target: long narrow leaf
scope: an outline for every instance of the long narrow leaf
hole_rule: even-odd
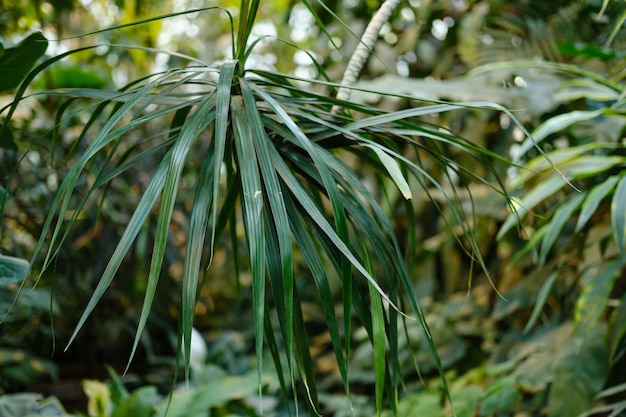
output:
[[[581,230],[593,215],[595,213],[601,202],[611,191],[613,191],[619,179],[619,176],[611,176],[601,183],[595,186],[591,190],[588,194],[582,206],[580,215],[576,225],[575,231],[577,232]]]
[[[573,212],[579,208],[586,195],[584,194],[577,194],[562,205],[556,210],[552,219],[550,222],[541,246],[539,257],[539,264],[541,265],[545,264],[547,258],[550,251],[555,243],[567,221],[569,220]]]
[[[238,163],[240,171],[243,198],[242,202],[246,234],[251,263],[253,283],[253,299],[254,321],[259,384],[259,396],[261,392],[261,372],[263,360],[263,340],[265,297],[265,269],[266,265],[265,256],[265,231],[264,216],[262,215],[263,203],[262,187],[256,154],[252,140],[252,133],[250,127],[250,122],[245,111],[242,97],[233,96],[231,100],[233,127]]]
[[[232,83],[235,70],[238,64],[237,61],[232,60],[224,63],[220,75],[216,91],[215,118],[214,134],[215,150],[215,162],[213,165],[213,170],[212,197],[214,201],[219,201],[222,163],[225,153],[229,119],[229,113],[231,97]],[[216,243],[216,231],[219,227],[216,223],[218,218],[217,213],[217,204],[214,204],[211,213],[212,222],[211,227],[211,253],[213,253]]]
[[[273,165],[270,149],[273,145],[266,133],[257,104],[249,83],[245,80],[241,80],[240,86],[248,118],[254,139],[253,143],[256,151],[263,181],[265,198],[269,203],[273,222],[267,224],[273,224],[278,241],[280,263],[282,271],[281,275],[284,291],[285,318],[284,329],[286,351],[291,370],[291,355],[293,351],[293,331],[292,327],[294,302],[293,297],[293,258],[290,227],[281,188],[277,174]]]
[[[171,152],[169,152],[157,169],[151,180],[125,230],[114,252],[111,256],[104,272],[88,304],[85,308],[68,343],[68,347],[75,338],[89,316],[110,284],[123,260],[132,245],[150,213],[152,208],[156,203],[166,181],[168,163],[171,158]]]
[[[626,263],[626,244],[625,246],[626,238],[626,176],[622,176],[618,183],[612,200],[611,209],[611,219],[613,228],[613,232],[617,247],[623,263]]]

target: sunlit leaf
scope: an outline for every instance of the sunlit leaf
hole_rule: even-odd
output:
[[[400,170],[399,166],[396,160],[391,157],[384,151],[380,148],[372,145],[367,146],[372,149],[380,159],[383,165],[402,194],[404,198],[408,200],[412,198],[412,193],[409,185],[404,176]]]

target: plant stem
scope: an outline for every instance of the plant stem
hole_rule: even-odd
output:
[[[386,0],[377,11],[368,24],[361,40],[351,57],[342,79],[341,86],[338,90],[336,98],[343,101],[349,100],[353,86],[356,82],[357,78],[366,62],[372,52],[382,27],[389,19],[394,10],[396,9],[402,0]],[[335,105],[332,110],[333,114],[337,115],[343,110],[343,106]]]

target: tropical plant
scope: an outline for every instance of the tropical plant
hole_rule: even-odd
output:
[[[179,343],[185,358],[189,358],[191,334],[199,281],[209,275],[214,253],[220,245],[231,245],[236,274],[251,274],[259,392],[265,345],[270,350],[284,395],[297,390],[297,380],[311,409],[319,410],[318,395],[302,305],[301,279],[313,282],[345,390],[350,393],[349,367],[353,320],[358,317],[373,347],[376,406],[380,414],[385,396],[394,411],[403,373],[399,363],[399,336],[415,319],[422,328],[422,340],[442,378],[443,368],[416,296],[412,276],[417,246],[412,201],[415,186],[422,189],[436,207],[447,206],[446,223],[463,231],[457,237],[474,262],[487,271],[473,233],[475,222],[472,206],[463,206],[458,190],[479,182],[505,196],[495,165],[508,163],[503,158],[424,118],[466,108],[498,110],[517,120],[500,106],[484,102],[456,104],[412,101],[412,108],[391,112],[316,92],[341,87],[327,78],[320,64],[316,64],[321,79],[304,79],[251,67],[249,57],[265,39],[251,37],[260,0],[241,0],[237,25],[233,28],[231,58],[212,66],[183,54],[143,47],[111,46],[174,55],[188,60],[188,65],[146,75],[116,90],[73,88],[32,93],[60,99],[52,140],[73,140],[72,152],[31,261],[41,265],[41,274],[53,264],[85,208],[96,198],[106,211],[106,191],[123,175],[135,175],[137,190],[130,196],[137,205],[68,344],[72,343],[116,275],[123,261],[148,223],[157,220],[145,296],[130,360],[136,354],[159,284],[175,206],[188,214],[186,249],[182,280]],[[33,79],[68,56],[98,48],[93,44],[48,59],[31,71],[19,88],[7,114],[3,133],[18,105],[27,98],[26,91]],[[406,238],[398,239],[394,222],[384,210],[398,203],[409,221]],[[114,30],[189,13],[225,13],[235,22],[227,8],[205,8],[149,19],[109,29]],[[483,166],[484,177],[459,163],[459,155]],[[77,135],[71,137],[64,127],[83,117],[85,121]],[[247,255],[238,252],[240,238],[245,240]],[[335,296],[342,300],[342,311],[335,311]],[[181,201],[183,193],[191,193],[191,200]]]

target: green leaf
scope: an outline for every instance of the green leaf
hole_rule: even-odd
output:
[[[589,332],[593,329],[605,308],[615,281],[620,272],[621,264],[620,260],[615,260],[604,265],[599,271],[595,269],[589,269],[583,278],[585,285],[582,292],[577,301],[574,317],[575,323],[575,333],[581,338],[586,338]]]
[[[592,111],[574,111],[552,117],[541,124],[533,131],[528,139],[522,143],[516,157],[516,163],[531,149],[550,135],[560,131],[578,122],[590,120],[603,114],[605,110],[603,109]]]
[[[3,186],[0,186],[0,218],[1,220],[2,216],[4,205],[8,197],[8,194],[6,190]],[[0,128],[1,130],[1,126]]]
[[[539,259],[539,264],[541,265],[545,264],[548,255],[560,234],[563,228],[572,215],[573,212],[579,208],[586,194],[578,194],[569,199],[556,210],[547,228],[547,230],[542,242]]]
[[[405,199],[410,200],[412,197],[412,193],[409,185],[400,169],[397,161],[384,151],[382,147],[371,145],[365,145],[374,151],[400,191]]]
[[[49,76],[46,81],[50,83],[46,87],[50,89],[65,88],[91,88],[98,89],[102,88],[106,85],[107,81],[98,74],[96,72],[84,69],[76,65],[71,66],[54,66],[49,72]]]
[[[372,326],[374,354],[375,393],[375,399],[377,412],[377,416],[380,417],[382,410],[382,406],[385,383],[385,377],[387,373],[385,353],[386,349],[386,339],[385,322],[381,298],[372,285],[369,285],[370,304],[372,319]],[[372,269],[368,261],[368,269]]]
[[[44,55],[48,45],[48,41],[39,31],[30,35],[14,47],[4,49],[4,53],[0,58],[0,92],[2,92],[16,88],[33,66],[37,60]]]
[[[294,306],[293,293],[294,280],[293,273],[293,266],[294,262],[289,218],[287,214],[283,192],[272,159],[274,145],[266,133],[262,118],[250,85],[246,80],[241,80],[240,84],[246,110],[254,139],[254,143],[264,187],[263,195],[268,202],[271,216],[268,220],[268,227],[274,226],[277,243],[277,259],[279,264],[277,270],[277,278],[281,279],[281,287],[284,291],[281,298],[285,308],[282,326],[287,357],[291,368],[291,355],[293,351],[293,331],[292,327]]]
[[[622,176],[617,185],[617,187],[613,196],[611,207],[611,219],[613,228],[613,232],[618,249],[620,255],[623,263],[626,263],[626,247],[625,243],[626,239],[626,176]]]
[[[329,278],[319,254],[319,250],[314,244],[313,240],[307,231],[300,215],[297,211],[297,207],[289,195],[285,194],[294,236],[303,255],[309,267],[319,294],[319,297],[323,312],[326,318],[330,336],[345,390],[349,394],[348,378],[346,360],[343,354],[340,335],[335,312],[334,300],[329,283]]]
[[[28,274],[30,270],[30,265],[27,261],[23,259],[0,254],[0,285],[6,285],[16,283],[23,280]]]
[[[505,234],[529,212],[536,206],[546,199],[553,196],[559,190],[567,183],[559,176],[554,176],[540,183],[523,197],[522,199],[514,202],[513,212],[509,215],[503,224],[497,235],[498,239],[502,238]]]
[[[190,417],[209,416],[218,415],[210,412],[213,407],[218,407],[227,404],[231,401],[236,400],[242,400],[254,394],[257,388],[257,376],[253,373],[237,376],[219,376],[213,377],[209,383],[189,388],[183,387],[174,391],[171,396],[166,397],[155,407],[157,411],[150,415],[157,417]]]
[[[534,325],[537,319],[542,311],[545,304],[552,288],[555,282],[559,275],[559,271],[554,271],[548,278],[541,287],[541,288],[537,294],[537,298],[530,319],[525,327],[524,332],[528,332]]]
[[[581,230],[593,215],[595,213],[601,202],[614,188],[619,179],[619,176],[611,176],[601,183],[593,187],[591,191],[588,194],[582,206],[578,221],[575,230],[576,233]]]
[[[264,199],[257,158],[253,142],[253,138],[249,120],[244,107],[243,99],[239,96],[233,96],[231,100],[231,106],[234,136],[238,163],[238,167],[241,171],[242,205],[245,229],[252,272],[253,305],[257,363],[259,375],[259,385],[261,381],[261,371],[263,359],[263,344],[265,303],[266,269],[265,223],[263,214],[264,206]]]
[[[621,344],[626,333],[626,294],[624,294],[620,300],[619,306],[615,309],[610,318],[608,325],[608,333],[607,342],[610,361],[612,365],[618,358],[618,352]]]
[[[160,396],[155,386],[143,386],[134,391],[117,406],[111,416],[112,417],[152,417],[154,414],[154,409],[160,398]]]
[[[107,265],[94,292],[80,319],[68,343],[68,347],[72,342],[76,336],[112,281],[124,258],[127,254],[159,197],[161,191],[165,185],[167,172],[167,164],[170,154],[168,153],[154,175],[135,210],[114,252],[111,256]]]
[[[602,388],[606,380],[609,371],[604,329],[596,327],[581,344],[562,341],[560,353],[555,363],[553,381],[549,389],[548,408],[548,417],[576,416],[589,409],[596,395]]]
[[[510,413],[522,401],[523,397],[516,384],[514,378],[509,377],[504,379],[495,381],[486,387],[480,405],[479,416],[490,416]]]
[[[17,150],[17,144],[15,143],[13,134],[10,127],[4,123],[0,123],[0,148],[8,149],[13,150]],[[2,208],[2,201],[0,201],[0,213]]]
[[[622,164],[626,161],[623,157],[619,156],[583,155],[558,167],[567,178],[574,179],[582,179],[597,175],[611,169],[617,165]]]

